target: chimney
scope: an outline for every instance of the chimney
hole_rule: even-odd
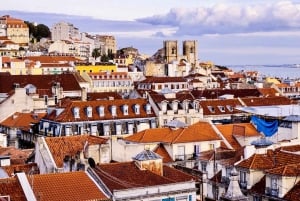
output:
[[[83,101],[87,101],[87,91],[85,87],[83,87],[81,93],[81,100]]]

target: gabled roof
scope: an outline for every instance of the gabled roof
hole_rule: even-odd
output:
[[[139,143],[156,143],[160,142],[165,143],[169,143],[173,144],[180,143],[199,142],[204,141],[221,140],[221,139],[212,127],[212,125],[207,122],[198,122],[188,127],[184,128],[175,129],[175,130],[168,128],[163,128],[147,129],[127,137],[123,140],[127,141]]]
[[[77,154],[79,152],[83,151],[86,144],[91,145],[99,144],[99,145],[107,143],[107,139],[90,135],[78,135],[76,136],[52,137],[49,137],[45,138],[45,140],[47,144],[57,166],[58,167],[62,167],[65,156],[73,156]]]
[[[11,116],[1,122],[0,123],[1,127],[2,126],[13,128],[19,128],[26,129],[30,128],[30,124],[33,123],[38,123],[42,117],[43,118],[46,114],[47,113],[22,113],[16,112]]]
[[[241,148],[241,146],[238,142],[235,136],[246,137],[257,137],[261,136],[261,135],[251,123],[237,123],[233,124],[222,124],[215,125],[230,145],[236,150],[240,148]]]
[[[35,175],[31,178],[28,178],[29,182],[33,180],[32,185],[33,183],[33,190],[38,200],[45,200],[58,201],[65,200],[63,201],[84,200],[110,200],[102,192],[86,173],[81,171],[76,172],[47,174]]]
[[[19,181],[16,177],[12,177],[10,178],[0,179],[0,195],[3,196],[8,195],[12,201],[16,200],[17,201],[27,201],[27,200],[21,185]]]
[[[262,95],[259,91],[258,89],[206,89],[204,90],[194,90],[191,92],[195,98],[202,99],[200,98],[212,99],[216,99],[220,96],[224,95],[225,94],[230,94],[234,95],[234,98],[251,97],[258,97]]]
[[[161,156],[160,156],[154,152],[150,150],[143,150],[143,151],[136,155],[133,159],[137,161],[141,161],[152,160],[161,159]]]
[[[11,147],[0,147],[0,156],[10,156],[11,164],[25,164],[26,161],[33,151],[33,149],[18,149],[14,147],[10,146]]]
[[[14,89],[14,84],[17,83],[21,86],[19,87],[22,88],[29,84],[30,84],[34,85],[37,89],[37,93],[41,90],[46,90],[51,92],[53,84],[59,82],[64,91],[68,91],[81,90],[79,83],[78,83],[74,74],[70,73],[55,75],[18,75],[2,74],[1,72],[0,77],[0,93],[7,93]]]
[[[171,184],[179,182],[189,181],[194,180],[194,177],[173,168],[167,166],[163,166],[163,174],[162,176],[148,170],[142,170],[138,168],[135,162],[125,162],[121,163],[99,164],[94,170],[100,178],[110,190],[110,191],[140,187],[145,187],[158,185]]]
[[[200,152],[198,159],[202,161],[222,160],[233,158],[236,154],[236,151],[232,150],[228,150],[220,148],[215,149],[217,150],[210,150],[202,152]]]
[[[85,101],[73,101],[67,102],[64,106],[63,111],[57,116],[55,110],[51,113],[44,118],[58,122],[92,121],[118,119],[147,118],[152,117],[156,117],[153,111],[148,115],[146,110],[147,100],[143,99],[117,99],[115,100],[107,100]],[[88,117],[86,111],[87,107],[92,107],[92,117]],[[79,118],[74,118],[74,108],[79,108]],[[104,115],[100,117],[99,110],[100,106],[104,108]],[[128,114],[125,114],[123,110],[124,105],[128,105]],[[140,106],[139,114],[135,113],[135,108],[136,104]],[[113,105],[116,110],[116,115],[113,117],[112,110]]]
[[[299,182],[295,185],[294,185],[292,189],[288,192],[287,192],[283,198],[284,200],[293,201],[299,201],[300,193],[300,182]]]
[[[157,83],[162,83],[177,82],[188,82],[182,77],[148,77],[144,80],[139,82],[140,83],[150,83],[148,84]]]
[[[271,97],[278,96],[278,92],[279,93],[275,88],[258,88],[259,92],[265,97]]]
[[[201,107],[203,110],[203,114],[206,115],[223,115],[228,114],[226,115],[238,113],[240,112],[233,109],[236,107],[241,105],[240,101],[237,99],[221,99],[223,100],[218,99],[216,100],[201,100],[200,103]]]
[[[26,174],[38,174],[39,172],[38,167],[36,163],[30,163],[28,164],[21,164],[6,166],[2,166],[1,168],[6,171],[6,173],[10,176],[11,176],[16,173],[20,172],[24,172]]]
[[[169,154],[165,148],[163,144],[160,143],[153,151],[157,154],[161,156],[163,160],[163,163],[167,163],[174,162],[172,158]]]
[[[244,168],[248,169],[263,170],[270,169],[274,167],[274,162],[270,156],[266,154],[254,154],[249,158],[244,160],[239,163],[238,163],[236,167]]]
[[[300,164],[299,163],[297,164],[292,164],[288,165],[275,168],[268,170],[266,170],[266,173],[274,175],[286,176],[290,177],[292,176],[296,177],[300,175],[299,174]]]
[[[245,98],[241,98],[241,99],[245,104],[247,106],[260,106],[277,105],[284,105],[293,104],[293,101],[290,99],[286,97],[282,96],[275,96],[273,97],[257,97]]]

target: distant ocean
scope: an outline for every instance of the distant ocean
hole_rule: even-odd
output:
[[[300,80],[300,65],[289,64],[286,64],[282,65],[232,65],[226,66],[236,72],[243,70],[246,71],[258,71],[260,76],[263,77],[274,77],[286,79],[287,78],[291,79],[295,79],[299,78]]]

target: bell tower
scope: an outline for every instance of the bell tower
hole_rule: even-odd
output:
[[[197,65],[198,57],[198,41],[196,40],[185,40],[187,41],[183,41],[183,56],[185,56],[188,62],[192,64],[192,66],[196,66]]]
[[[175,40],[166,40],[168,41],[164,41],[164,55],[167,63],[169,63],[173,61],[177,61],[179,57],[178,44],[179,43]]]

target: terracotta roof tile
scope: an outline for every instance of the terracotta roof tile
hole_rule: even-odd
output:
[[[264,96],[266,97],[270,97],[271,95],[271,97],[278,96],[278,92],[279,93],[275,88],[258,88],[259,92]]]
[[[109,97],[111,97],[114,99],[112,100],[118,99],[122,99],[122,96],[116,92],[91,92],[87,93],[87,98],[89,101],[96,100],[109,100]]]
[[[163,172],[167,171],[161,176],[148,170],[141,170],[136,166],[135,162],[125,162],[121,163],[100,164],[93,169],[101,179],[111,191],[113,190],[133,188],[136,187],[144,187],[158,185],[169,184],[177,182],[189,181],[193,179],[193,177],[182,172],[165,166],[163,168]]]
[[[163,163],[169,163],[174,162],[172,158],[169,154],[165,148],[163,144],[159,144],[153,151],[154,152],[161,156],[163,160]]]
[[[60,122],[73,121],[71,122],[80,121],[104,120],[119,119],[143,118],[156,117],[152,109],[151,114],[147,114],[146,108],[147,100],[143,99],[117,99],[115,100],[107,100],[85,101],[71,101],[64,105],[64,109],[57,117],[55,111],[54,111],[44,118],[49,119],[55,121]],[[92,117],[87,117],[86,110],[87,107],[92,107]],[[73,111],[75,107],[79,108],[79,118],[75,118]],[[104,116],[100,116],[98,110],[100,106],[104,106]],[[136,105],[140,105],[140,113],[136,115],[134,107]],[[123,113],[123,108],[124,104],[128,106],[128,115]],[[112,106],[116,106],[116,116],[113,116],[111,110]]]
[[[299,201],[300,195],[300,182],[298,182],[288,193],[287,192],[283,198],[285,199],[283,200],[294,201]]]
[[[221,139],[217,134],[210,124],[207,122],[198,122],[186,128],[181,128],[173,130],[174,129],[166,128],[146,129],[146,130],[139,132],[128,137],[124,138],[124,140],[129,141],[143,143],[151,143],[155,142],[170,143],[178,143],[195,142],[202,141],[221,140]]]
[[[241,105],[240,101],[237,99],[226,99],[224,100],[201,100],[200,103],[201,107],[203,110],[203,114],[206,115],[219,115],[232,114],[239,113],[239,111],[233,109],[236,107]]]
[[[258,97],[262,95],[259,91],[258,89],[206,89],[204,90],[194,90],[191,92],[195,98],[199,99],[203,98],[210,99],[216,99],[221,96],[223,95],[230,94],[234,95],[234,99],[235,98],[241,97],[239,98],[246,97]]]
[[[18,149],[14,147],[0,147],[0,156],[10,156],[11,163],[12,165],[17,164],[25,164],[26,161],[33,151],[32,149],[24,150]]]
[[[45,90],[52,91],[52,87],[55,82],[59,82],[64,91],[72,91],[74,90],[81,91],[81,88],[75,77],[75,75],[70,73],[71,74],[50,75],[18,75],[2,74],[1,72],[0,77],[0,93],[7,93],[14,89],[14,83],[19,83],[20,87],[22,88],[29,84],[30,84],[34,85],[37,89],[38,90]],[[40,81],[43,80],[43,82]]]
[[[27,200],[24,193],[22,188],[21,185],[16,177],[11,177],[13,178],[0,179],[0,195],[4,195],[2,196],[8,195],[10,196],[10,200],[13,201],[25,201]]]
[[[292,104],[293,102],[292,100],[286,97],[282,96],[277,96],[275,97],[260,97],[246,98],[242,98],[242,100],[246,105],[247,106],[259,106],[276,105],[285,105]]]
[[[299,175],[300,171],[300,164],[292,164],[284,166],[283,166],[271,169],[270,170],[266,170],[266,173],[274,175],[286,176],[289,177],[293,176],[295,177]]]
[[[79,171],[77,172],[61,173],[34,175],[32,179],[33,179],[33,190],[38,200],[45,200],[58,201],[65,200],[63,201],[84,200],[109,200],[101,191],[85,172]]]
[[[36,163],[32,163],[28,164],[22,164],[6,166],[2,166],[1,168],[6,171],[6,173],[10,176],[16,173],[20,172],[24,172],[26,174],[32,173],[33,174],[38,174],[39,172],[38,167]]]
[[[3,126],[13,128],[30,128],[30,124],[33,123],[38,123],[42,117],[43,118],[46,114],[47,113],[22,113],[16,112],[11,116],[1,122],[0,125]]]
[[[261,136],[261,135],[251,123],[239,123],[235,124],[230,124],[216,125],[216,126],[221,133],[231,146],[236,150],[240,148],[241,148],[241,146],[236,139],[235,136],[250,137],[257,136],[257,137]]]
[[[141,83],[159,83],[174,82],[186,82],[184,83],[188,82],[182,77],[147,77],[146,79],[140,82]]]
[[[45,138],[45,140],[53,157],[57,167],[62,167],[65,156],[72,156],[78,153],[79,152],[83,151],[85,143],[88,142],[89,145],[99,144],[103,144],[107,142],[107,139],[90,135],[80,135],[76,136],[72,136],[56,137],[51,137]]]
[[[265,170],[273,168],[275,166],[273,161],[271,157],[269,155],[265,154],[254,154],[249,158],[244,160],[238,164],[237,163],[237,167],[251,169]]]

